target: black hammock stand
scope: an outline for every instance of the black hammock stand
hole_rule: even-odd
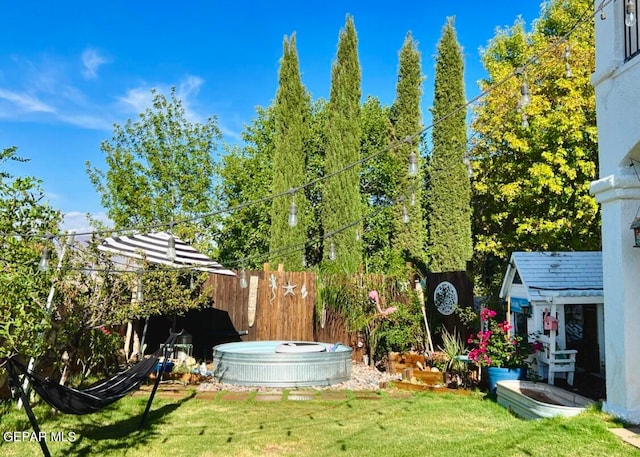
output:
[[[159,361],[160,357],[164,355],[163,361],[160,367],[149,399],[139,425],[139,430],[143,427],[166,365],[168,354],[172,353],[175,342],[180,333],[172,333],[162,347],[148,358],[134,365],[130,368],[90,387],[82,390],[62,385],[53,380],[37,376],[28,370],[26,366],[20,362],[13,356],[6,360],[7,369],[11,386],[19,395],[36,436],[41,437],[40,429],[21,382],[18,376],[25,375],[32,387],[44,401],[57,410],[66,414],[84,415],[93,413],[117,401],[138,388],[154,370]],[[46,440],[37,439],[45,457],[50,457],[50,453],[46,444]]]

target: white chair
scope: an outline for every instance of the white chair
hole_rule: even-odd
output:
[[[550,346],[549,343],[543,343],[543,350],[538,353],[538,363],[541,363],[547,366],[548,380],[548,384],[553,385],[556,373],[565,373],[567,378],[567,382],[569,385],[573,385],[574,379],[576,358],[577,350],[550,350]]]

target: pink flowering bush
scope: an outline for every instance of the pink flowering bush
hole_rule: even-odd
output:
[[[469,353],[469,358],[480,366],[487,366],[511,368],[518,368],[524,366],[529,356],[539,349],[538,347],[539,343],[530,343],[522,338],[521,336],[510,334],[511,326],[508,321],[500,322],[494,319],[496,315],[496,311],[485,308],[480,313],[481,322],[486,324],[487,331],[482,330],[468,339],[468,343],[475,346]]]

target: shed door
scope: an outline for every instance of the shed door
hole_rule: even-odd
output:
[[[597,305],[593,304],[586,305],[565,305],[566,339],[568,349],[574,349],[578,350],[576,363],[577,367],[581,368],[588,372],[598,373],[600,370],[600,354],[598,342]]]

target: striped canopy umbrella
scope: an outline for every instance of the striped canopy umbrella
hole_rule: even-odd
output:
[[[217,274],[236,276],[234,272],[225,268],[220,264],[195,249],[177,237],[173,236],[175,243],[175,260],[169,258],[169,247],[171,235],[165,231],[155,233],[108,237],[102,241],[98,248],[99,250],[135,259],[145,260],[152,263],[170,266],[177,268],[190,268]]]

